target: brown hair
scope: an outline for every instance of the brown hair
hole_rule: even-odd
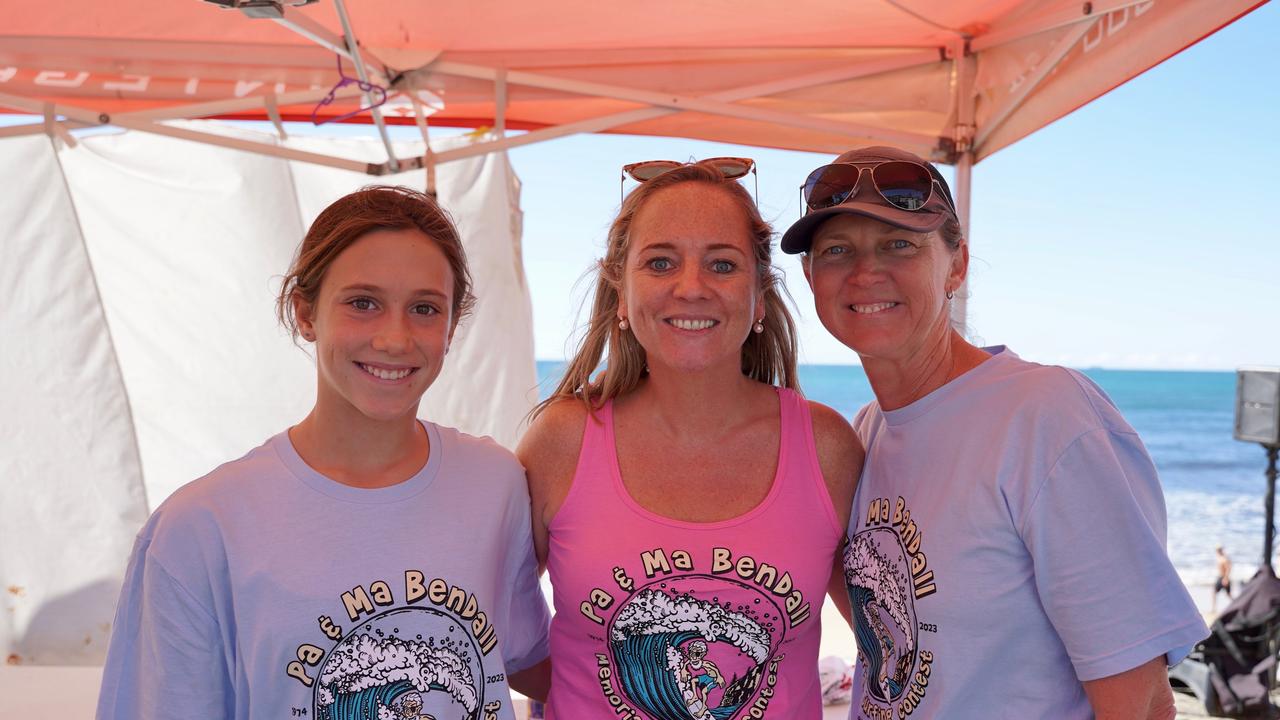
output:
[[[958,250],[960,246],[965,240],[961,226],[958,220],[953,215],[946,219],[941,227],[937,231],[940,238],[952,251]]]
[[[798,389],[795,324],[782,295],[785,289],[771,263],[773,229],[763,218],[750,194],[738,182],[726,180],[715,167],[694,163],[665,172],[642,184],[628,195],[610,228],[605,256],[597,264],[594,297],[584,336],[555,391],[532,411],[534,418],[549,405],[563,398],[578,397],[591,409],[635,389],[645,372],[645,351],[633,334],[620,330],[617,323],[620,290],[633,220],[642,206],[658,191],[683,183],[703,183],[721,188],[733,199],[747,220],[765,309],[762,333],[751,332],[741,348],[741,367],[744,375],[762,382]],[[606,346],[608,351],[607,370],[592,378],[604,357]]]
[[[285,277],[277,301],[277,313],[281,322],[295,338],[299,334],[294,305],[295,298],[314,307],[324,277],[329,267],[341,253],[366,234],[379,230],[417,229],[438,245],[445,256],[453,274],[453,296],[451,300],[451,320],[455,327],[472,309],[476,298],[471,293],[472,282],[460,235],[448,213],[430,196],[406,187],[372,185],[342,197],[324,209],[315,220],[302,241],[297,256]]]

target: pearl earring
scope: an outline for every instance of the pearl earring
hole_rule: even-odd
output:
[[[620,318],[618,323],[618,327],[621,331],[625,331],[629,329],[629,324],[626,318]]]
[[[757,321],[753,327],[753,331],[757,334],[763,333],[764,329],[763,323],[761,319],[761,321]]]

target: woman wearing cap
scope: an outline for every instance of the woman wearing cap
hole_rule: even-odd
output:
[[[529,474],[538,558],[548,564],[554,590],[551,713],[562,720],[611,717],[684,718],[770,717],[818,720],[822,713],[817,667],[821,607],[829,586],[844,596],[837,558],[863,453],[850,426],[831,409],[804,400],[796,390],[793,325],[770,263],[771,229],[735,178],[750,169],[750,161],[730,158],[691,164],[647,163],[628,167],[642,184],[625,199],[601,260],[588,330],[560,385],[539,411],[518,452]],[[599,370],[607,346],[607,368]]]
[[[1078,372],[1024,361],[1005,347],[974,347],[950,325],[950,301],[965,279],[969,255],[946,183],[932,164],[893,148],[864,148],[812,172],[803,188],[808,212],[783,236],[783,251],[804,254],[803,265],[824,327],[859,355],[876,397],[853,422],[868,452],[850,521],[843,561],[859,652],[852,717],[978,718],[1173,718],[1174,710],[1165,670],[1208,632],[1165,553],[1165,510],[1157,474],[1138,437],[1099,388]]]

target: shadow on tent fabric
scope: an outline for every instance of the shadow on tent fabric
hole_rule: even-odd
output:
[[[1270,568],[1264,567],[1243,585],[1239,594],[1212,624],[1210,636],[1196,646],[1188,657],[1169,670],[1169,678],[1175,690],[1192,693],[1202,702],[1210,715],[1218,717],[1253,718],[1274,718],[1280,715],[1270,701],[1269,692],[1275,685],[1276,652],[1280,645],[1280,581]]]
[[[98,580],[42,602],[35,610],[23,633],[7,648],[0,647],[8,664],[46,666],[50,665],[81,666],[101,665],[104,661],[109,640],[116,602],[120,591],[118,583],[102,580]],[[21,604],[21,598],[11,598],[6,604]]]

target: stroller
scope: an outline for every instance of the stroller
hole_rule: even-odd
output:
[[[1213,623],[1210,636],[1196,646],[1188,657],[1169,670],[1169,679],[1175,690],[1194,694],[1212,716],[1242,718],[1275,718],[1280,716],[1270,700],[1270,692],[1275,686],[1277,651],[1280,647],[1280,581],[1270,567],[1264,567],[1243,585],[1239,594]]]

